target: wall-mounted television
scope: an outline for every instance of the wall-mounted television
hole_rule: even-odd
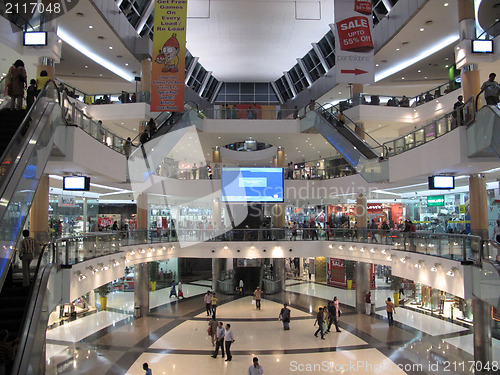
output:
[[[471,41],[472,43],[471,51],[474,53],[493,53],[493,40],[488,40],[476,39]]]
[[[428,179],[428,186],[429,190],[445,190],[454,189],[455,187],[455,183],[454,176],[449,176],[437,175],[435,176],[429,176]]]
[[[222,179],[222,202],[267,202],[276,203],[284,201],[283,190],[284,192],[283,172],[283,168],[253,168],[244,167],[240,168],[222,168],[221,181]]]
[[[47,32],[35,31],[37,32],[24,32],[23,37],[23,45],[26,46],[46,46],[47,44]]]
[[[76,191],[90,191],[90,177],[84,176],[69,176],[63,178],[63,190]]]

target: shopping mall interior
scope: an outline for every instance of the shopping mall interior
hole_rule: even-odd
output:
[[[33,3],[1,1],[0,120],[3,133],[0,184],[0,374],[10,374],[293,374],[499,374],[500,358],[500,87],[491,73],[500,74],[500,4],[495,0],[155,0],[58,0]],[[222,352],[219,357],[217,321],[230,326],[221,342]],[[23,93],[35,78],[36,94]],[[16,93],[15,82],[21,82],[22,94]]]

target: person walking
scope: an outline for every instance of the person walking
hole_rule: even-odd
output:
[[[212,294],[211,301],[211,305],[212,315],[213,319],[216,319],[216,313],[218,301],[218,299],[215,292]]]
[[[367,291],[369,292],[365,295],[365,311],[366,315],[371,315],[371,291]]]
[[[499,245],[500,243],[500,219],[497,219],[496,223],[498,224],[493,228],[493,233],[491,239],[491,240],[496,241]]]
[[[243,279],[240,279],[239,284],[239,293],[240,295],[244,295],[244,283]]]
[[[170,299],[172,296],[176,296],[174,297],[178,298],[176,290],[176,285],[175,280],[172,284],[172,285],[169,297]]]
[[[324,308],[320,307],[318,312],[316,318],[314,325],[315,327],[317,323],[318,324],[318,328],[314,334],[314,335],[316,338],[319,332],[321,335],[321,339],[324,340],[325,340],[324,336],[323,325],[324,316],[323,313],[323,309]]]
[[[393,302],[391,302],[391,298],[389,296],[386,301],[386,308],[388,320],[389,327],[393,325],[393,314],[395,314],[395,307]]]
[[[259,363],[259,361],[257,357],[254,357],[253,360],[253,364],[249,367],[248,371],[248,375],[263,375],[264,372],[262,367]]]
[[[256,302],[256,309],[260,310],[261,308],[261,297],[263,293],[259,286],[258,286],[254,292],[254,298]]]
[[[131,137],[129,137],[124,141],[123,145],[123,149],[124,153],[127,158],[130,156],[132,149],[132,142]]]
[[[231,346],[231,344],[235,341],[233,333],[231,329],[231,325],[230,324],[226,324],[225,331],[224,342],[225,346],[226,358],[225,362],[230,362],[232,359],[232,355],[230,350]]]
[[[217,325],[218,327],[217,321],[212,317],[209,321],[208,325],[209,327],[209,333],[211,337],[211,340],[212,346],[215,346],[215,342],[217,330]]]
[[[336,332],[341,332],[341,331],[338,326],[338,320],[337,309],[333,301],[329,301],[328,304],[328,311],[329,321],[328,325],[327,330],[326,332],[330,332],[331,325],[335,323]]]
[[[290,325],[289,327],[290,322],[290,318],[291,312],[289,308],[288,307],[287,303],[284,303],[284,307],[281,310],[279,316],[279,320],[281,320],[283,324],[283,329],[286,330],[290,330]]]
[[[152,371],[149,367],[148,363],[144,363],[143,366],[143,370],[147,371],[145,373],[145,375],[152,375]]]
[[[204,297],[204,301],[206,308],[207,316],[211,316],[210,315],[212,312],[211,305],[212,295],[213,294],[209,291],[208,290]]]
[[[217,358],[218,352],[220,347],[221,349],[222,358],[226,357],[225,356],[224,342],[225,334],[225,330],[223,326],[223,322],[219,322],[218,325],[216,332],[216,344],[214,353],[211,358]]]
[[[19,256],[22,262],[23,286],[30,286],[30,265],[35,255],[37,246],[44,246],[41,242],[34,238],[30,236],[29,230],[23,230],[22,235],[23,233],[24,238],[22,241]]]

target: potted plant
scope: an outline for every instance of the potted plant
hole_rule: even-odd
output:
[[[395,306],[399,306],[399,293],[402,283],[403,279],[397,276],[390,275],[390,287],[392,291],[393,289],[394,295],[394,301],[393,301]]]
[[[151,291],[155,291],[156,289],[158,279],[159,267],[159,263],[158,261],[154,261],[149,263],[149,271],[150,285]]]
[[[347,289],[351,290],[352,288],[352,281],[354,278],[355,267],[355,263],[354,261],[346,260],[344,262],[346,279],[347,287]]]
[[[106,311],[107,307],[107,296],[111,293],[112,289],[112,288],[109,282],[97,288],[96,290],[100,297],[101,309]]]

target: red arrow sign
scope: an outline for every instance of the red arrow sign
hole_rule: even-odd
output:
[[[341,70],[341,73],[344,74],[354,74],[356,75],[368,73],[367,71],[362,70],[355,68],[357,69],[351,70]]]

